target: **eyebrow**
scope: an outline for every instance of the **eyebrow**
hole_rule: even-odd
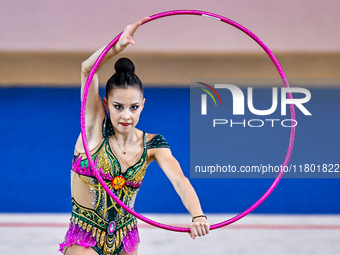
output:
[[[118,104],[123,105],[123,104],[117,101],[112,102],[115,104]],[[139,102],[135,102],[137,103],[133,103],[130,105],[138,105],[141,103]]]

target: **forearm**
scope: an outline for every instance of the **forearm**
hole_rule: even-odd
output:
[[[209,233],[210,224],[205,217],[195,217],[198,216],[202,216],[203,214],[199,200],[195,191],[189,181],[184,175],[177,160],[173,157],[169,149],[164,149],[160,148],[158,149],[154,149],[150,156],[154,156],[155,159],[167,176],[173,185],[177,193],[180,197],[183,204],[189,212],[193,218],[193,222],[190,223],[190,234],[193,239],[197,236],[202,236]]]
[[[100,55],[106,47],[105,45],[104,47],[103,47],[99,49],[95,52],[87,59],[82,63],[82,72],[86,77],[89,74],[96,61]],[[115,44],[113,47],[111,47],[101,62],[96,71],[99,71],[103,65],[108,62],[111,58],[119,53]]]
[[[99,94],[99,83],[98,72],[103,65],[111,58],[118,53],[115,46],[110,49],[101,62],[94,75],[91,82],[90,86],[88,90],[86,108],[85,114],[86,122],[86,128],[88,136],[89,143],[91,143],[91,138],[94,138],[96,144],[97,140],[93,135],[96,131],[100,129],[102,121],[105,115],[105,113],[103,105],[102,100]],[[81,99],[83,98],[83,94],[86,82],[88,78],[90,72],[99,56],[106,47],[102,47],[95,52],[87,59],[82,63],[81,68]]]
[[[204,214],[203,213],[198,197],[194,189],[189,181],[185,176],[174,185],[176,191],[180,197],[181,199],[183,204],[189,212],[190,213],[192,217],[200,215]]]

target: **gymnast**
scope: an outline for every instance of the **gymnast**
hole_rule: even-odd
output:
[[[99,94],[99,87],[98,72],[109,59],[121,52],[130,44],[135,44],[132,38],[138,27],[150,17],[146,17],[139,21],[126,27],[119,40],[108,52],[99,66],[92,80],[87,99],[86,112],[86,131],[90,150],[100,175],[118,198],[133,209],[136,196],[145,174],[146,168],[152,161],[156,161],[173,185],[180,198],[192,217],[192,221],[189,225],[190,235],[194,240],[197,236],[203,236],[209,233],[210,225],[201,208],[199,200],[189,181],[184,175],[178,162],[173,156],[168,143],[161,134],[149,134],[136,128],[141,113],[145,103],[142,83],[134,72],[135,68],[133,62],[126,58],[120,58],[115,64],[115,72],[107,82],[104,104]],[[65,237],[64,242],[60,244],[60,251],[67,255],[103,254],[137,254],[138,250],[139,237],[136,218],[121,207],[107,194],[93,174],[86,157],[81,137],[79,136],[75,146],[74,155],[71,170],[72,213],[70,225]],[[98,50],[82,63],[81,70],[81,84],[82,94],[88,76],[96,60],[105,47]]]

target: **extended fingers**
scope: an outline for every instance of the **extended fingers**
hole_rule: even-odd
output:
[[[133,36],[138,27],[151,18],[149,17],[144,17],[144,18],[135,23],[131,25],[130,35]]]
[[[145,17],[141,20],[141,24],[142,24],[151,18],[149,17]]]
[[[125,47],[129,44],[130,44],[134,45],[135,43],[133,39],[132,38],[138,27],[145,22],[151,18],[149,17],[144,17],[144,18],[133,24],[128,25],[125,29],[122,35],[121,36],[120,42],[121,46]]]

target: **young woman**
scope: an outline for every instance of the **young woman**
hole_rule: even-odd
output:
[[[184,176],[179,164],[172,154],[168,144],[162,135],[148,134],[136,128],[140,115],[145,103],[142,84],[134,72],[134,64],[128,58],[120,58],[115,65],[116,73],[109,79],[106,85],[106,97],[103,104],[99,92],[98,73],[94,75],[88,94],[86,109],[86,129],[89,147],[93,158],[103,179],[119,198],[132,209],[136,194],[143,180],[146,168],[152,161],[156,161],[169,179],[191,215],[193,219],[189,226],[191,230],[190,234],[192,238],[208,234],[210,225],[203,213],[197,196],[188,179]],[[136,218],[118,206],[115,202],[103,189],[94,176],[85,155],[81,137],[79,136],[75,147],[74,158],[71,169],[72,215],[69,229],[64,240],[59,249],[67,255],[88,254],[137,254],[139,239]],[[110,50],[101,63],[97,71],[111,58],[125,49],[128,44],[134,44],[132,37],[139,26],[150,18],[146,17],[134,24],[127,26],[119,40]],[[81,87],[83,91],[88,75],[100,53],[105,49],[101,48],[81,64]]]

